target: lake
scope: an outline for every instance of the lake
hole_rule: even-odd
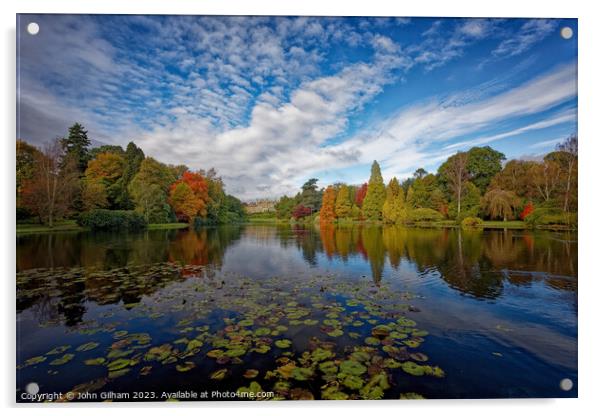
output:
[[[162,393],[198,392],[198,399],[237,399],[233,393],[291,399],[340,399],[577,397],[577,233],[515,230],[470,230],[359,226],[307,227],[287,224],[207,227],[197,230],[159,230],[128,234],[88,232],[17,236],[17,400],[21,402],[28,383],[37,382],[40,393],[71,393],[67,400],[166,400]],[[570,379],[574,385],[567,391],[559,386],[562,379]]]

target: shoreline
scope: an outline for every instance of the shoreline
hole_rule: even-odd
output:
[[[452,221],[444,221],[440,222],[428,223],[429,222],[399,225],[399,227],[410,228],[439,229],[456,229],[461,228],[467,230],[490,229],[540,230],[553,231],[577,231],[577,227],[557,226],[537,226],[533,228],[528,227],[526,223],[519,221],[486,221],[481,225],[473,227],[464,227]],[[63,232],[78,232],[89,231],[88,228],[79,226],[73,222],[67,223],[60,223],[51,228],[47,226],[35,224],[16,224],[16,235],[41,234]],[[250,220],[246,222],[240,223],[240,225],[284,225],[288,224],[293,225],[312,225],[312,222],[292,222],[284,220],[272,219],[265,218],[258,220]],[[149,224],[145,230],[180,229],[190,228],[190,225],[185,223],[166,223],[164,224]],[[347,221],[345,222],[336,222],[331,225],[349,226],[360,225],[373,225],[386,226],[381,222],[371,222],[361,221],[355,222]]]

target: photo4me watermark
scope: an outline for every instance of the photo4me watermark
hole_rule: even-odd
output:
[[[154,400],[169,401],[192,400],[258,400],[271,399],[275,397],[274,391],[231,391],[209,390],[196,391],[194,390],[179,390],[171,392],[117,392],[113,391],[93,392],[50,392],[42,393],[29,391],[25,391],[20,394],[20,400],[36,403],[51,402],[90,401],[143,401]]]

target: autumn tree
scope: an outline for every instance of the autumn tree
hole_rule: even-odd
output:
[[[398,180],[394,177],[389,183],[386,188],[386,196],[382,212],[383,221],[387,223],[395,223],[399,224],[405,220],[405,209],[404,192]]]
[[[100,208],[107,208],[109,204],[107,197],[107,193],[106,186],[99,180],[84,178],[82,186],[82,192],[83,208],[86,210],[90,210]]]
[[[320,212],[320,224],[332,223],[336,218],[335,208],[337,193],[333,186],[328,186],[323,194],[322,202]]]
[[[40,151],[35,147],[22,140],[17,140],[16,145],[16,204],[18,208],[22,208],[21,196],[23,187],[25,183],[33,178],[35,172],[36,160],[40,154]]]
[[[362,208],[364,199],[365,199],[367,193],[368,185],[367,183],[363,183],[359,188],[356,193],[355,198],[355,204],[360,208]]]
[[[191,187],[185,181],[178,181],[172,185],[169,195],[168,202],[173,209],[178,219],[178,220],[191,221],[196,216],[203,207],[203,201],[197,197]]]
[[[22,202],[28,209],[51,227],[53,227],[56,220],[62,218],[68,211],[77,187],[79,175],[78,167],[75,159],[66,157],[58,139],[47,144],[42,152],[38,152],[34,156],[32,177],[24,181],[22,192]]]
[[[175,180],[173,173],[168,167],[152,158],[148,157],[141,162],[139,170],[133,178],[128,187],[128,190],[135,204],[135,209],[144,215],[147,221],[153,223],[167,222],[169,217],[170,205],[166,205],[167,201],[167,193],[170,186]]]
[[[343,219],[351,217],[352,211],[352,205],[349,186],[343,184],[339,188],[336,198],[335,211],[337,218],[341,218]]]
[[[122,176],[126,167],[126,162],[123,156],[116,152],[106,152],[98,154],[94,159],[89,161],[84,177],[82,195],[84,206],[88,208],[92,206],[96,207],[101,206],[107,206],[113,209],[123,208],[117,202],[121,197],[121,193],[125,192]],[[107,203],[105,204],[98,204],[103,198]],[[104,190],[99,189],[103,186]],[[104,194],[104,197],[100,196]]]
[[[440,174],[444,177],[448,186],[452,193],[456,202],[456,209],[457,215],[460,215],[461,211],[462,198],[466,183],[469,177],[469,173],[467,169],[468,158],[468,154],[464,152],[459,152],[447,159],[447,160],[439,169]]]
[[[576,188],[577,182],[577,173],[578,140],[577,135],[572,135],[563,142],[558,145],[556,150],[560,153],[558,160],[563,173],[564,179],[563,191],[564,195],[563,205],[563,209],[566,213],[569,209],[569,206],[571,191]],[[576,200],[576,190],[575,192],[575,202]]]
[[[482,203],[484,209],[492,219],[501,218],[505,221],[509,218],[514,218],[514,211],[520,204],[520,200],[513,192],[500,189],[492,189],[483,196]]]
[[[177,181],[171,185],[168,202],[172,207],[178,218],[187,221],[191,221],[196,217],[206,217],[207,213],[207,206],[209,202],[208,185],[206,180],[201,173],[196,172],[185,171]]]
[[[414,190],[412,185],[409,185],[409,186],[406,193],[406,205],[409,210],[416,208],[414,204],[415,199],[414,196]],[[402,188],[403,190],[403,185]]]
[[[302,204],[298,204],[293,210],[292,213],[292,217],[296,219],[300,219],[311,215],[312,211],[311,208],[303,206]]]
[[[382,217],[382,209],[386,196],[385,187],[379,165],[377,161],[374,161],[371,168],[371,174],[367,190],[366,196],[363,202],[362,209],[363,217],[369,220],[380,220]]]
[[[534,161],[515,160],[511,160],[506,163],[501,171],[495,175],[490,184],[491,188],[505,189],[513,192],[518,196],[522,198],[532,198],[536,197],[538,192],[535,188],[532,178],[532,169],[538,163]]]
[[[552,203],[556,195],[561,183],[561,170],[559,164],[552,158],[545,158],[543,162],[534,164],[529,170],[529,174],[534,187],[543,203],[548,204]]]

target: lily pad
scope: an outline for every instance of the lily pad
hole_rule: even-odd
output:
[[[25,365],[28,366],[35,365],[43,362],[46,361],[47,357],[43,356],[37,356],[28,359],[25,361]]]
[[[344,360],[340,365],[340,371],[343,373],[354,375],[360,375],[366,372],[367,368],[363,365],[357,361],[353,360]]]
[[[251,379],[257,377],[259,373],[259,371],[255,369],[247,369],[243,375],[244,378]]]
[[[290,399],[293,400],[314,400],[313,392],[312,394],[311,391],[305,389],[299,388],[295,388],[291,390],[290,391]]]
[[[69,354],[65,354],[60,358],[58,358],[50,362],[49,364],[54,366],[58,365],[62,365],[65,364],[73,359],[75,356],[74,354],[70,354],[68,353]]]
[[[186,362],[176,365],[176,370],[179,372],[185,372],[189,371],[195,367],[196,365],[193,363],[195,362],[187,361]]]
[[[46,355],[56,355],[61,354],[68,350],[70,347],[71,349],[71,345],[62,345],[64,346],[59,346],[46,353]]]
[[[292,378],[299,381],[305,381],[313,377],[314,371],[312,368],[300,367],[296,367],[292,370],[291,374]]]
[[[235,357],[239,357],[246,354],[247,350],[241,347],[237,347],[239,348],[229,349],[225,352],[225,354],[226,356],[231,358]]]
[[[203,342],[197,339],[194,339],[187,343],[186,351],[189,352],[200,348],[203,346]]]
[[[363,387],[364,383],[363,379],[357,376],[353,375],[348,375],[343,379],[342,383],[343,385],[352,390],[358,390]]]
[[[373,337],[382,338],[387,337],[391,331],[389,327],[385,325],[379,325],[372,328],[371,333]]]
[[[311,357],[312,361],[317,362],[326,360],[331,358],[334,357],[334,353],[332,351],[321,348],[318,348],[311,353]]]
[[[423,366],[411,361],[407,361],[403,363],[401,367],[403,371],[414,376],[421,376],[425,374],[425,370],[424,366]]]
[[[328,387],[322,391],[321,397],[324,399],[331,400],[347,400],[349,397],[349,395],[339,390],[337,386],[330,386]]]
[[[97,357],[99,358],[88,359],[84,361],[84,364],[89,365],[101,365],[105,363],[106,361],[107,360],[103,357]]]
[[[380,344],[380,340],[378,338],[372,337],[368,337],[366,338],[365,338],[364,342],[369,345],[376,345]]]
[[[279,348],[286,349],[284,348],[288,348],[292,345],[292,341],[287,339],[278,339],[280,340],[276,340],[274,344]]]
[[[76,351],[80,352],[87,351],[91,350],[99,346],[100,344],[96,342],[88,342],[77,347],[76,350]]]
[[[343,335],[344,333],[341,329],[337,328],[329,332],[327,332],[327,336],[328,335],[332,337],[339,337]]]
[[[107,366],[109,371],[116,371],[124,368],[130,366],[133,362],[129,359],[121,358],[110,362]]]
[[[261,344],[251,350],[253,351],[262,354],[264,354],[270,351],[271,347],[267,345],[263,344]]]
[[[220,349],[216,349],[208,351],[206,355],[211,358],[218,358],[224,355],[224,351]]]

